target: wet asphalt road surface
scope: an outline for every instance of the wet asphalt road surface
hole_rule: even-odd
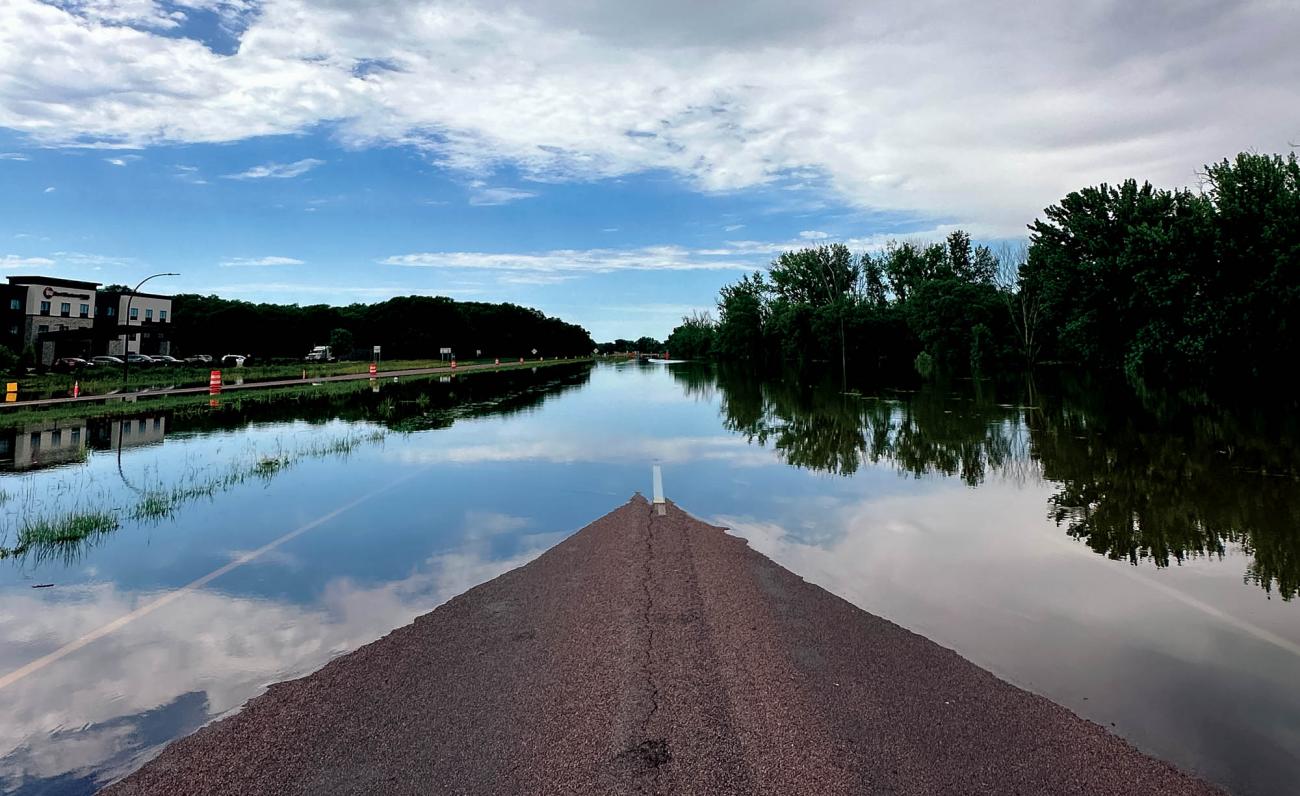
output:
[[[111,794],[473,793],[1059,794],[1206,794],[1219,792],[1043,698],[1014,687],[942,647],[805,582],[734,538],[669,504],[664,517],[639,495],[530,563],[469,591],[379,640],[333,661],[311,676],[273,686],[237,713],[171,745],[144,768],[108,789]]]

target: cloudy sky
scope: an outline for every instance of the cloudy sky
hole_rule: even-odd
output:
[[[29,272],[125,283],[161,269],[183,273],[158,290],[199,291],[259,300],[344,303],[413,292],[525,303],[586,325],[598,339],[666,333],[682,313],[710,306],[717,289],[787,247],[840,239],[862,248],[895,236],[935,237],[958,225],[987,241],[1017,237],[1040,210],[1074,188],[1134,176],[1165,186],[1195,185],[1202,164],[1245,150],[1286,153],[1300,138],[1295,86],[1300,85],[1300,11],[1293,0],[1133,0],[1014,3],[627,0],[443,3],[406,0],[0,0],[0,275]]]

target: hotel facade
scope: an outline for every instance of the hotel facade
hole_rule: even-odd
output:
[[[147,354],[171,354],[172,299],[167,296],[143,293],[132,294],[127,290],[101,290],[99,283],[40,276],[12,276],[0,288],[0,342],[19,354],[30,345],[35,352],[37,362],[46,366],[63,357],[88,357],[105,354],[119,356],[127,352]]]

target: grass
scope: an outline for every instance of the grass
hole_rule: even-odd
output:
[[[71,564],[85,542],[119,529],[122,516],[137,522],[157,522],[171,518],[186,503],[204,497],[209,498],[253,479],[268,481],[284,470],[303,460],[348,455],[363,444],[382,442],[387,436],[382,430],[321,440],[316,438],[306,444],[269,455],[256,453],[248,459],[235,462],[225,469],[214,473],[190,469],[176,482],[168,485],[160,483],[145,489],[132,506],[104,509],[76,509],[47,514],[29,512],[22,518],[15,544],[11,547],[0,544],[0,560],[34,554],[37,563],[57,556]]]
[[[0,429],[33,423],[93,417],[113,417],[165,411],[198,414],[208,412],[210,398],[207,394],[151,397],[146,394],[126,400],[109,396],[103,403],[66,404],[37,408],[30,407],[7,409],[0,403]],[[367,380],[358,380],[261,389],[242,390],[221,394],[220,401],[222,407],[238,407],[243,402],[271,402],[291,399],[298,396],[316,397],[331,392],[342,394],[369,389]],[[511,361],[503,363],[500,370],[571,364],[576,360],[549,360],[542,362],[527,361],[523,366]],[[400,362],[385,363],[383,367],[417,367],[430,363],[437,364],[438,360],[409,360]],[[349,366],[357,363],[335,363],[324,367]],[[71,377],[58,376],[64,380],[70,389]],[[362,363],[362,368],[353,372],[364,372],[369,363]],[[207,384],[207,370],[204,370],[202,384]],[[460,378],[470,377],[473,373],[463,373]],[[258,368],[246,368],[242,371],[253,372]],[[27,393],[26,382],[20,382]]]
[[[331,363],[295,363],[257,364],[239,368],[226,368],[219,365],[133,368],[126,383],[122,380],[120,367],[114,368],[99,366],[76,373],[48,373],[5,377],[20,384],[20,395],[57,397],[71,394],[73,383],[78,381],[82,395],[106,395],[125,387],[136,390],[208,385],[211,370],[220,369],[227,383],[241,377],[246,383],[252,382],[302,378],[304,374],[308,380],[337,375],[362,374],[368,372],[370,361],[347,361]],[[402,370],[446,366],[448,362],[438,359],[405,359],[380,362],[381,370]],[[458,365],[491,364],[493,359],[457,360]],[[504,360],[502,367],[512,364],[518,366],[517,358]],[[526,364],[539,364],[527,359]]]
[[[0,546],[0,559],[22,556],[33,550],[37,552],[38,562],[58,552],[68,553],[89,539],[115,531],[120,527],[120,522],[115,512],[100,510],[72,510],[46,516],[34,516],[25,518],[18,532],[16,543],[12,548]]]

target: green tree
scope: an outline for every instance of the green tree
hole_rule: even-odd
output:
[[[766,357],[765,328],[767,320],[766,297],[769,289],[761,272],[756,272],[742,278],[739,282],[722,287],[718,301],[719,318],[716,330],[716,349],[719,356],[734,360],[760,361]]]
[[[352,354],[355,346],[353,333],[347,329],[339,327],[332,330],[329,336],[329,345],[334,355],[339,358],[349,358]]]
[[[681,324],[672,331],[664,345],[672,357],[684,359],[704,359],[712,356],[714,352],[716,325],[708,312],[696,312],[684,317]]]

